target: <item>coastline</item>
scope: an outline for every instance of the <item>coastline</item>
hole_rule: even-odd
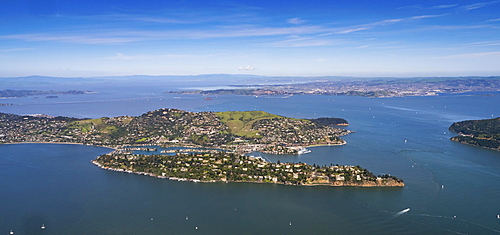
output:
[[[269,184],[273,184],[293,186],[304,186],[308,187],[317,186],[340,187],[361,187],[365,188],[384,187],[390,188],[399,187],[403,187],[405,186],[404,182],[397,182],[393,180],[390,180],[389,183],[384,184],[378,183],[382,180],[370,181],[363,181],[358,183],[352,182],[337,181],[330,183],[322,183],[300,184],[299,185],[293,184],[289,184],[278,182],[269,182],[247,181],[235,181],[213,180],[203,180],[162,176],[151,173],[145,172],[139,172],[128,170],[120,169],[116,168],[106,167],[99,163],[95,159],[90,162],[101,169],[105,170],[125,173],[148,176],[160,179],[166,179],[174,181],[184,182],[207,183],[250,183]]]
[[[98,147],[102,147],[111,149],[114,151],[119,149],[118,146],[103,146],[88,144],[81,143],[67,142],[10,142],[8,143],[0,143],[0,145],[20,144],[58,144],[77,145],[89,146]]]

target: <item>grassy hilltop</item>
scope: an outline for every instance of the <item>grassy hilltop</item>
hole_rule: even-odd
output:
[[[252,126],[256,121],[268,119],[280,119],[284,117],[278,115],[272,114],[262,111],[228,111],[226,112],[220,112],[216,113],[223,123],[224,123],[230,128],[230,132],[235,135],[244,137],[259,138],[259,134],[257,130],[252,130]]]

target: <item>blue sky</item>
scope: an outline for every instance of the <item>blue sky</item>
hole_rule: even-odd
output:
[[[102,0],[17,0],[13,1],[0,1],[0,73],[1,77],[36,75],[71,77],[130,75],[254,74],[259,75],[283,76],[437,76],[500,75],[500,0],[457,1],[431,0],[380,1],[366,0],[357,1],[341,0],[240,1],[172,0],[168,1]]]

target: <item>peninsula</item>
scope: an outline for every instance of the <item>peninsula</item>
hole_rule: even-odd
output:
[[[456,132],[460,135],[451,138],[452,141],[456,141],[461,143],[495,150],[500,151],[500,117],[482,120],[470,120],[459,122],[453,123],[448,130]]]
[[[170,93],[213,95],[241,95],[262,96],[283,95],[287,96],[294,95],[335,95],[360,96],[373,98],[390,97],[417,96],[433,96],[442,93],[453,93],[496,91],[500,91],[500,77],[469,77],[447,78],[423,78],[401,79],[388,78],[368,80],[359,80],[353,79],[333,81],[326,80],[303,83],[268,85],[233,85],[234,89],[201,90],[183,91],[170,91]]]
[[[306,146],[321,145],[342,145],[346,143],[341,137],[352,132],[336,126],[347,125],[347,120],[338,118],[299,119],[285,117],[261,111],[232,112],[191,112],[175,109],[159,109],[135,117],[131,116],[105,117],[97,119],[80,119],[68,117],[53,117],[46,115],[36,115],[22,116],[11,114],[0,113],[0,143],[30,142],[73,143],[112,147],[116,151],[99,157],[92,162],[103,169],[148,175],[176,180],[208,182],[254,182],[299,185],[364,186],[375,187],[404,186],[404,181],[389,175],[375,177],[371,172],[358,166],[313,166],[302,163],[271,163],[259,158],[244,155],[256,151],[274,154],[301,154]],[[135,148],[146,152],[154,151],[153,144],[166,148],[179,147],[188,147],[195,150],[188,152],[180,150],[169,150],[161,154],[146,155],[136,154],[130,146],[144,146]]]
[[[346,142],[339,137],[352,132],[332,126],[331,123],[348,123],[343,119],[327,118],[306,120],[285,117],[261,111],[233,112],[191,112],[175,109],[160,109],[135,117],[131,116],[105,117],[97,119],[81,119],[66,117],[53,117],[46,115],[36,115],[22,116],[10,114],[0,113],[0,143],[25,142],[40,142],[77,143],[117,148],[128,145],[192,146],[191,147],[215,148],[243,154],[254,151],[276,154],[296,154],[304,147],[315,145],[342,145]]]

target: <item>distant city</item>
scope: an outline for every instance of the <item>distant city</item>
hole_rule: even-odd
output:
[[[353,81],[349,80],[331,81],[320,81],[296,84],[276,85],[254,85],[248,86],[234,85],[234,89],[201,90],[191,91],[171,91],[171,93],[180,93],[184,94],[197,93],[207,95],[232,94],[235,95],[252,95],[256,96],[267,95],[343,95],[373,97],[391,97],[414,96],[432,96],[441,93],[460,93],[467,92],[496,91],[500,91],[500,77],[496,76],[494,77],[475,77],[453,78],[424,78],[402,79],[386,79],[364,80]]]

